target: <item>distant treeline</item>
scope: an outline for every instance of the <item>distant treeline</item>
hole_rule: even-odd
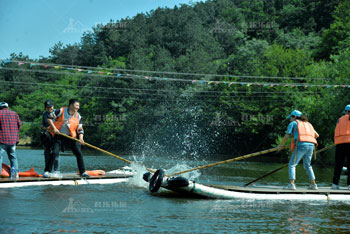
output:
[[[92,76],[84,72],[74,71],[55,72],[55,67],[32,67],[27,64],[3,63],[0,72],[1,91],[0,100],[5,101],[20,115],[21,120],[33,124],[26,124],[21,132],[22,137],[31,136],[33,145],[39,145],[39,130],[44,99],[51,98],[57,107],[66,106],[70,98],[78,98],[81,102],[81,112],[85,123],[86,141],[104,148],[130,152],[161,153],[195,157],[200,154],[220,153],[237,155],[271,147],[280,141],[286,130],[288,122],[285,118],[292,109],[298,109],[308,115],[311,122],[320,135],[320,147],[332,143],[335,124],[345,105],[350,103],[348,96],[350,84],[350,1],[268,0],[243,1],[239,0],[213,0],[172,8],[159,8],[151,12],[97,26],[83,34],[80,43],[64,45],[59,42],[50,49],[51,56],[34,61],[23,54],[12,54],[10,61],[30,61],[34,63],[67,65],[84,69],[98,69],[103,72],[120,73],[121,77],[100,75]],[[149,76],[154,79],[138,79],[138,76]],[[203,82],[191,82],[191,80],[202,80]],[[163,77],[159,81],[153,77]]]

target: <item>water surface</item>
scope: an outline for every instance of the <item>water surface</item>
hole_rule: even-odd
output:
[[[0,207],[1,213],[0,217],[1,229],[6,233],[283,233],[349,233],[350,227],[350,203],[329,201],[321,202],[308,201],[304,202],[251,200],[220,200],[177,197],[172,193],[163,191],[156,195],[152,195],[148,192],[147,185],[141,178],[143,173],[139,173],[131,182],[111,185],[51,186],[44,186],[0,189]],[[241,185],[282,165],[278,163],[252,162],[247,160],[218,166],[201,170],[201,174],[196,180],[203,183]],[[138,161],[151,168],[192,167],[211,163],[210,161],[188,160],[177,161],[176,158],[156,157],[126,156],[127,160]],[[21,170],[28,170],[32,166],[41,174],[43,169],[43,151],[39,150],[18,149],[17,153]],[[123,162],[110,156],[91,154],[85,155],[85,162],[88,170],[97,169],[111,170],[124,166]],[[333,169],[317,166],[314,167],[319,186],[329,186]],[[283,185],[288,181],[286,168],[257,183],[261,184]],[[61,157],[61,172],[77,172],[76,159],[68,153]],[[300,164],[297,171],[297,186],[308,186],[308,179]],[[344,177],[341,183],[345,183]],[[4,162],[9,163],[6,158]]]

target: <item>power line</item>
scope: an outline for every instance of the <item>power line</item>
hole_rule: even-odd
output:
[[[102,69],[110,71],[120,72],[137,73],[154,74],[177,75],[181,76],[206,77],[236,78],[257,79],[271,79],[294,80],[305,80],[309,79],[314,80],[330,80],[333,78],[309,77],[290,77],[268,76],[261,76],[239,75],[234,75],[230,74],[224,75],[219,74],[201,73],[188,73],[180,72],[158,71],[141,70],[123,69],[99,67],[84,66],[72,65],[59,64],[47,63],[41,63],[30,61],[26,61],[10,60],[0,59],[0,61],[8,63],[15,63],[23,65],[24,64],[30,64],[42,66],[46,67],[62,67],[67,69],[86,70],[100,70]]]
[[[7,70],[28,72],[32,72],[63,75],[67,75],[68,74],[78,76],[96,77],[103,78],[121,78],[121,80],[126,79],[133,79],[159,81],[164,81],[183,82],[195,84],[209,84],[207,85],[214,84],[216,85],[221,84],[227,85],[230,87],[233,83],[234,85],[253,86],[260,86],[262,87],[267,86],[272,87],[277,86],[282,87],[280,86],[291,87],[302,87],[309,88],[307,87],[322,88],[339,87],[350,88],[350,85],[346,84],[321,84],[299,83],[274,83],[252,82],[226,81],[214,81],[196,80],[192,80],[175,78],[163,77],[164,78],[156,77],[150,77],[137,75],[125,74],[118,74],[118,76],[112,75],[108,75],[80,73],[68,73],[64,71],[36,70],[12,68],[4,67],[3,70]]]
[[[143,95],[164,96],[168,96],[170,92],[173,96],[184,97],[197,97],[191,95],[198,95],[198,97],[227,98],[274,98],[283,96],[288,95],[296,94],[300,95],[303,93],[297,92],[253,92],[249,93],[245,92],[232,92],[226,93],[215,91],[209,92],[195,91],[197,92],[186,91],[183,93],[179,93],[174,90],[165,90],[145,89],[123,88],[104,87],[92,86],[74,86],[74,87],[83,89],[82,91],[88,89],[92,94],[96,93],[90,90],[99,90],[95,91],[99,93],[104,93],[120,95],[120,94],[133,95]],[[26,82],[10,82],[17,86],[24,87],[28,87],[28,85],[35,86],[43,86],[48,87],[53,89],[62,88],[72,88],[72,85],[50,84],[46,83]],[[8,81],[0,81],[0,83],[5,83],[4,87]],[[267,95],[261,95],[265,93]],[[315,94],[314,92],[311,94]],[[141,93],[134,93],[139,92]],[[220,95],[213,95],[218,94]]]
[[[258,99],[256,100],[245,100],[245,103],[274,103],[279,104],[281,103],[281,99],[272,100],[270,99]],[[167,99],[165,100],[161,100],[168,103],[194,103],[203,102],[203,99],[199,99],[183,100],[171,100]],[[94,98],[101,99],[118,100],[122,100],[125,98],[112,96],[94,96],[92,97]],[[155,101],[159,101],[159,99],[151,98],[145,98],[127,97],[130,99],[140,101],[150,101],[154,102]],[[209,102],[208,100],[205,100],[205,103],[217,103],[217,101],[211,100],[209,98]],[[231,100],[232,103],[242,103],[241,100]],[[81,95],[81,97],[85,97],[90,98],[93,96],[90,95]]]

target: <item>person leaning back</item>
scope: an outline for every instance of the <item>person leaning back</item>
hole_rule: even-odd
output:
[[[88,177],[90,176],[86,173],[83,156],[81,151],[81,147],[84,143],[83,137],[84,133],[82,119],[78,111],[80,107],[80,102],[76,99],[70,99],[68,107],[63,107],[56,111],[51,113],[49,117],[50,131],[54,136],[53,151],[53,162],[58,161],[60,149],[63,149],[67,146],[69,146],[76,157],[79,170],[80,176],[84,177]],[[63,136],[59,134],[62,133],[77,139],[78,136],[79,142],[73,140]],[[53,124],[53,119],[55,121]]]
[[[335,130],[334,137],[334,141],[336,145],[335,166],[333,176],[333,180],[332,189],[339,189],[340,176],[346,159],[347,165],[347,185],[349,190],[350,188],[350,133],[350,105],[346,105],[344,112],[344,115],[338,119]]]
[[[314,130],[313,126],[308,121],[307,117],[297,110],[293,110],[287,118],[290,119],[286,134],[278,147],[278,150],[281,150],[286,141],[288,140],[289,136],[293,135],[292,144],[292,150],[293,152],[289,164],[289,175],[290,183],[284,188],[294,190],[296,189],[295,183],[296,175],[296,167],[301,159],[303,159],[303,164],[306,171],[310,179],[311,183],[308,189],[317,190],[318,188],[315,182],[315,176],[311,165],[311,161],[314,150],[315,145],[317,145],[316,137],[317,138],[319,137],[318,133]]]
[[[0,105],[0,166],[2,166],[2,157],[7,153],[10,163],[10,175],[12,179],[18,179],[18,163],[16,153],[16,145],[19,141],[19,131],[21,126],[21,122],[17,113],[8,109],[8,104],[5,102],[1,102]],[[1,169],[0,172],[1,175]]]

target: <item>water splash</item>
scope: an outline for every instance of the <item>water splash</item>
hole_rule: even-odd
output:
[[[174,166],[166,171],[166,174],[170,175],[171,174],[178,172],[184,171],[192,168],[185,164],[178,164]],[[198,178],[201,174],[198,170],[193,171],[189,172],[179,175],[180,176],[184,177],[190,180],[194,180]]]
[[[175,114],[171,112],[171,106],[169,106],[170,109],[160,118],[151,125],[147,126],[144,126],[136,132],[134,141],[132,144],[132,153],[145,155],[149,157],[153,155],[158,156],[165,155],[168,159],[179,160],[183,161],[188,159],[197,161],[201,159],[203,155],[209,155],[213,141],[212,137],[216,137],[208,129],[209,124],[207,120],[202,117],[203,108],[199,106],[184,106],[180,115],[175,109]]]
[[[146,188],[148,187],[148,183],[147,182],[143,180],[143,174],[147,172],[147,171],[146,167],[142,164],[138,162],[135,162],[130,165],[130,166],[132,170],[135,174],[128,182],[128,186],[129,185],[137,187]]]
[[[148,188],[149,184],[145,181],[144,182],[143,177],[144,173],[148,172],[148,171],[144,165],[138,162],[134,163],[133,162],[130,166],[132,170],[135,174],[128,182],[128,185],[138,187],[144,188]],[[169,175],[174,173],[179,172],[190,169],[189,165],[183,164],[178,164],[168,169],[163,169],[165,170],[165,174]],[[190,172],[179,175],[180,176],[184,177],[190,180],[194,180],[198,178],[202,174],[198,171],[194,171]]]
[[[202,165],[206,163],[205,157],[210,155],[211,146],[213,145],[213,137],[215,137],[208,127],[210,122],[203,118],[203,108],[200,106],[183,106],[180,114],[178,108],[172,109],[171,104],[168,109],[163,112],[161,118],[155,115],[155,120],[151,125],[143,126],[136,129],[134,141],[131,148],[134,155],[134,160],[154,169],[163,168],[163,169],[170,168],[165,172],[168,175]],[[197,179],[201,174],[197,171],[178,175],[191,180]],[[145,171],[137,174],[137,180],[142,180],[142,176]]]

